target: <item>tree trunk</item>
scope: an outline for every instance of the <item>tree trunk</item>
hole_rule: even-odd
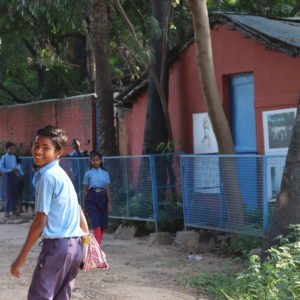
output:
[[[281,189],[276,204],[276,210],[272,217],[270,224],[264,243],[263,251],[269,249],[272,245],[276,244],[275,238],[279,235],[286,235],[290,230],[287,225],[294,224],[300,224],[300,179],[299,181],[300,161],[299,159],[300,155],[300,94],[299,96],[297,112],[290,144],[287,156],[281,185]]]
[[[294,17],[300,10],[300,1],[297,3],[296,3],[292,10],[291,10],[289,15],[292,17]]]
[[[170,138],[170,126],[165,123],[170,121],[165,119],[168,118],[168,114],[165,110],[167,109],[168,89],[169,79],[168,52],[168,31],[169,17],[168,10],[170,6],[170,0],[152,0],[152,15],[158,22],[161,32],[160,36],[156,36],[152,27],[151,38],[151,45],[150,70],[148,80],[148,100],[146,117],[144,133],[143,154],[150,154],[157,153],[157,146],[161,143],[167,143]],[[163,95],[161,95],[158,89],[158,84],[162,87]],[[165,104],[161,102],[165,100]]]
[[[114,117],[113,96],[111,74],[110,66],[108,62],[109,58],[108,49],[108,34],[109,30],[108,21],[108,0],[96,0],[91,3],[89,18],[90,18],[90,38],[95,60],[95,91],[97,95],[97,101],[99,112],[98,136],[99,140],[99,149],[102,154],[106,156],[116,155],[118,151],[116,145],[116,133],[114,123]]]
[[[228,122],[224,112],[219,94],[214,70],[210,31],[206,0],[187,0],[190,7],[193,18],[194,31],[196,44],[198,67],[205,104],[211,121],[218,145],[220,154],[234,154],[234,147]]]
[[[209,21],[206,0],[186,0],[190,8],[192,15],[196,45],[198,68],[205,103],[212,125],[218,145],[220,154],[234,154],[234,146],[228,122],[224,112],[219,94],[214,70],[210,31]],[[244,226],[244,210],[243,203],[240,191],[236,169],[235,158],[224,157],[220,159],[220,166],[222,182],[224,190],[224,196],[226,201],[229,220],[229,230],[236,230],[238,226]]]

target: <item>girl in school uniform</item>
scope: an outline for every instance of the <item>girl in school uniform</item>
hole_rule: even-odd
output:
[[[102,242],[103,230],[107,228],[108,222],[108,212],[112,212],[112,207],[110,199],[110,187],[109,189],[110,180],[108,172],[103,169],[102,158],[101,154],[97,151],[93,151],[90,156],[90,161],[91,169],[85,173],[83,182],[84,186],[84,205],[86,213],[90,219],[92,226],[94,235],[100,246]]]

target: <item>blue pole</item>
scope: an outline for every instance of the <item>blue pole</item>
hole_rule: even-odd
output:
[[[184,226],[184,230],[187,231],[187,223],[189,218],[188,217],[188,195],[187,191],[188,189],[186,184],[187,180],[186,179],[186,175],[185,168],[186,166],[184,162],[185,161],[183,156],[180,156],[180,160],[181,178],[182,187],[183,203],[183,208]]]
[[[153,204],[154,216],[155,222],[156,234],[158,231],[159,213],[158,204],[158,197],[157,192],[158,194],[156,176],[155,161],[155,157],[152,155],[149,156],[150,162],[151,181],[152,186]]]
[[[263,209],[263,233],[265,233],[268,227],[268,181],[272,179],[268,177],[268,167],[267,169],[268,162],[268,158],[265,156],[264,155],[263,162]]]

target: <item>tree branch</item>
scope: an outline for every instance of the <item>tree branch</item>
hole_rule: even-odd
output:
[[[11,96],[12,100],[12,101],[23,104],[26,103],[30,102],[25,100],[24,100],[20,98],[13,92],[4,86],[4,85],[0,80],[0,89],[4,90],[7,94]]]

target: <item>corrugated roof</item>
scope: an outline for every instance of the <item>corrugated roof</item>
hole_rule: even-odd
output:
[[[300,27],[299,18],[269,18],[238,13],[213,12],[209,15],[211,27],[213,27],[218,24],[223,24],[241,32],[247,36],[266,46],[266,47],[278,52],[281,52],[292,57],[300,57]],[[118,96],[115,101],[120,103],[129,103],[137,97],[147,86],[146,73],[140,80],[134,83]],[[183,46],[181,45],[172,51],[174,56],[173,62],[193,40],[193,38],[185,41]]]
[[[282,52],[293,57],[300,56],[300,24],[298,18],[280,19],[273,19],[257,16],[243,14],[227,13],[212,13],[210,16],[211,25],[219,24],[219,23],[228,25],[250,37],[255,39],[259,42],[276,51]]]

